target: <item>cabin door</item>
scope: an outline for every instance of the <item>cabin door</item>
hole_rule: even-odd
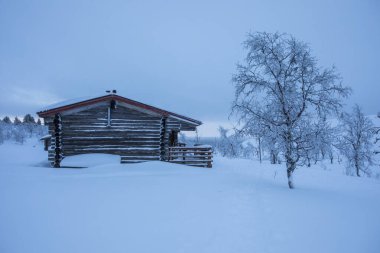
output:
[[[178,144],[178,131],[172,130],[169,135],[169,146],[171,147],[173,146],[177,146]]]

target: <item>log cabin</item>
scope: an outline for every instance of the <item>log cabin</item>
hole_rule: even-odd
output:
[[[65,157],[82,154],[101,153],[119,155],[122,163],[131,163],[154,160],[167,161],[205,167],[211,167],[212,158],[211,147],[178,147],[178,132],[183,131],[195,131],[203,122],[185,116],[152,106],[117,95],[115,89],[104,96],[70,100],[53,105],[43,109],[36,114],[43,119],[48,128],[50,137],[48,152],[48,159],[52,166],[59,167],[61,162]]]

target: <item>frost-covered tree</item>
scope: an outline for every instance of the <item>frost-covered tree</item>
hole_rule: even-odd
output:
[[[20,119],[17,117],[16,116],[13,123],[16,125],[18,125],[22,123]]]
[[[29,114],[26,114],[23,119],[23,123],[29,123],[36,124],[34,117]]]
[[[12,138],[12,130],[14,126],[10,118],[11,117],[5,116],[2,121],[0,126],[2,134],[3,141],[8,140]]]
[[[279,144],[275,135],[272,135],[271,132],[267,132],[267,133],[263,135],[262,140],[263,145],[264,149],[268,151],[270,159],[271,164],[274,164],[281,163],[279,155],[280,151],[279,146]]]
[[[260,156],[258,148],[255,147],[251,142],[252,141],[247,140],[242,143],[242,156],[243,158],[247,158],[251,159],[255,157],[256,154],[259,158],[260,160]]]
[[[327,157],[329,158],[331,163],[333,163],[334,155],[334,146],[336,143],[336,139],[335,137],[337,133],[335,128],[334,128],[328,123],[326,119],[322,118],[317,122],[314,123],[310,126],[312,131],[309,139],[310,144],[310,148],[306,150],[306,165],[310,168],[312,160],[315,164],[319,161],[323,160]]]
[[[28,114],[30,116],[25,116],[22,123],[17,116],[13,124],[8,116],[4,117],[0,122],[0,143],[8,140],[12,140],[19,143],[24,143],[27,138],[35,136],[36,137],[40,137],[48,133],[47,127],[43,125],[39,125],[35,123],[33,117]]]
[[[226,157],[234,158],[239,157],[243,155],[243,139],[239,135],[238,133],[234,133],[230,135],[228,135],[229,130],[220,126],[219,128],[219,132],[220,136],[218,141],[216,147],[221,156]]]
[[[373,142],[377,145],[374,152],[377,156],[378,155],[380,154],[380,126],[376,126],[374,129],[375,137],[375,141]],[[377,115],[378,118],[380,118],[380,111]]]
[[[228,139],[227,132],[228,134],[228,129],[226,129],[220,126],[218,130],[220,135],[217,143],[217,147],[216,147],[221,156],[225,157],[226,155],[227,157],[230,152],[227,150],[229,149],[230,143]]]
[[[251,149],[254,153],[256,153],[259,159],[260,163],[262,162],[263,148],[263,139],[265,135],[263,131],[266,131],[256,124],[252,123],[251,125],[239,129],[235,129],[236,133],[237,134],[242,137],[242,136],[247,137],[253,137],[255,140],[256,138],[257,148],[253,147],[252,143],[248,142],[250,143],[250,147],[247,146],[247,149]],[[220,134],[222,137],[222,130],[224,129],[219,129]]]
[[[24,129],[26,130],[30,138],[33,134],[37,131],[38,127],[36,122],[34,118],[34,117],[29,114],[26,114],[24,117],[22,122],[23,122]]]
[[[373,162],[373,157],[374,153],[372,149],[373,147],[373,139],[374,135],[373,128],[373,123],[370,119],[365,116],[358,105],[355,105],[351,114],[346,113],[341,116],[341,123],[342,135],[340,139],[339,148],[342,155],[346,157],[347,161],[347,167],[346,174],[351,175],[357,174],[355,175],[359,177],[361,173],[365,173],[366,175],[370,176],[370,171],[368,168]]]
[[[0,144],[2,144],[6,139],[6,125],[8,125],[1,120],[0,121]]]
[[[330,161],[331,164],[335,163],[334,162],[334,158],[336,158],[337,154],[337,149],[336,147],[338,142],[339,130],[336,126],[332,126],[330,123],[324,122],[323,126],[321,130],[321,141],[319,144],[319,149],[323,159],[327,158],[325,157],[327,156]]]
[[[28,131],[25,126],[25,125],[20,123],[13,126],[12,131],[12,136],[13,140],[21,144],[23,144],[26,140],[29,134],[28,135]]]
[[[318,66],[316,58],[311,55],[311,51],[308,45],[287,34],[271,33],[262,33],[256,32],[248,35],[248,39],[244,42],[244,46],[248,53],[243,64],[237,65],[237,73],[232,77],[236,90],[233,111],[242,126],[248,128],[253,124],[258,124],[269,135],[275,138],[280,152],[285,158],[289,188],[293,188],[294,184],[292,175],[298,164],[302,163],[305,157],[305,150],[311,147],[309,139],[311,135],[310,122],[317,122],[320,118],[324,118],[331,113],[338,112],[342,106],[341,99],[349,94],[349,89],[344,87],[339,76],[334,68],[325,69]]]
[[[7,116],[5,116],[2,121],[7,124],[12,124],[12,123],[11,119]]]
[[[181,143],[185,143],[185,145],[187,141],[186,134],[185,134],[181,132],[179,132],[179,142]]]

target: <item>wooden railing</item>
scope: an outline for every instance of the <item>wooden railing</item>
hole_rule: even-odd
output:
[[[183,164],[191,166],[206,167],[211,168],[212,166],[212,148],[213,147],[204,145],[205,146],[187,147],[169,147],[168,154],[168,161],[172,163]]]

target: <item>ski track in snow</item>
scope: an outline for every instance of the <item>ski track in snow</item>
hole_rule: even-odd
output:
[[[47,155],[41,146],[30,140],[26,145],[7,144],[0,145],[0,252],[26,252],[30,253],[59,252],[213,252],[293,252],[380,252],[380,242],[378,238],[380,231],[380,180],[343,176],[341,165],[326,165],[327,171],[320,167],[302,168],[295,172],[296,190],[287,189],[284,165],[273,165],[247,160],[216,158],[212,169],[191,167],[160,162],[149,162],[137,164],[126,164],[110,163],[82,169],[57,169],[41,166]]]

